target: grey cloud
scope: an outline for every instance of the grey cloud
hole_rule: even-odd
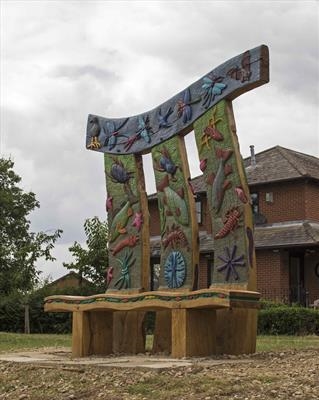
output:
[[[87,64],[78,66],[76,65],[69,65],[59,65],[52,71],[51,76],[60,78],[58,77],[68,78],[72,80],[82,78],[80,77],[87,76],[92,77],[99,80],[108,80],[117,79],[117,75],[112,71],[105,68],[101,68],[94,65]]]

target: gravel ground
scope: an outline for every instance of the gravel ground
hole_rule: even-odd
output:
[[[117,368],[98,365],[86,365],[76,364],[68,365],[61,363],[55,364],[23,363],[0,361],[0,399],[24,400],[22,399],[43,400],[51,399],[60,400],[119,400],[123,399],[138,400],[191,400],[236,399],[246,400],[257,399],[319,399],[319,349],[298,351],[288,351],[277,353],[261,353],[249,356],[229,357],[195,360],[191,365],[175,368],[152,369],[142,368]]]

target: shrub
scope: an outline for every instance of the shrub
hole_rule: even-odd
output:
[[[97,290],[91,286],[84,286],[80,288],[75,288],[73,287],[60,289],[52,288],[49,286],[45,286],[30,294],[28,297],[30,324],[30,329],[31,333],[70,333],[72,324],[72,313],[67,312],[63,313],[46,313],[43,308],[44,302],[44,298],[51,295],[81,295],[85,296],[95,294]],[[24,331],[24,301],[22,294],[16,292],[8,296],[0,298],[0,331],[20,333]]]
[[[319,335],[319,311],[298,306],[288,306],[280,305],[282,306],[263,308],[259,311],[258,320],[258,334],[285,335],[300,335],[315,334]]]

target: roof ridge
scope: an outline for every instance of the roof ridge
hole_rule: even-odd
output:
[[[280,146],[277,146],[277,148],[279,152],[289,163],[299,174],[303,176],[307,175],[307,173],[305,169],[304,168],[297,165],[296,166],[296,162],[293,159],[292,154],[290,154],[290,150]]]

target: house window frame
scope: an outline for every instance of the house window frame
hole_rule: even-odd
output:
[[[198,224],[201,225],[203,224],[203,205],[202,198],[199,196],[198,195],[195,199],[195,207],[196,219]]]
[[[259,192],[255,191],[253,192],[251,192],[250,196],[251,202],[252,212],[254,215],[259,214],[260,210],[259,199]]]

